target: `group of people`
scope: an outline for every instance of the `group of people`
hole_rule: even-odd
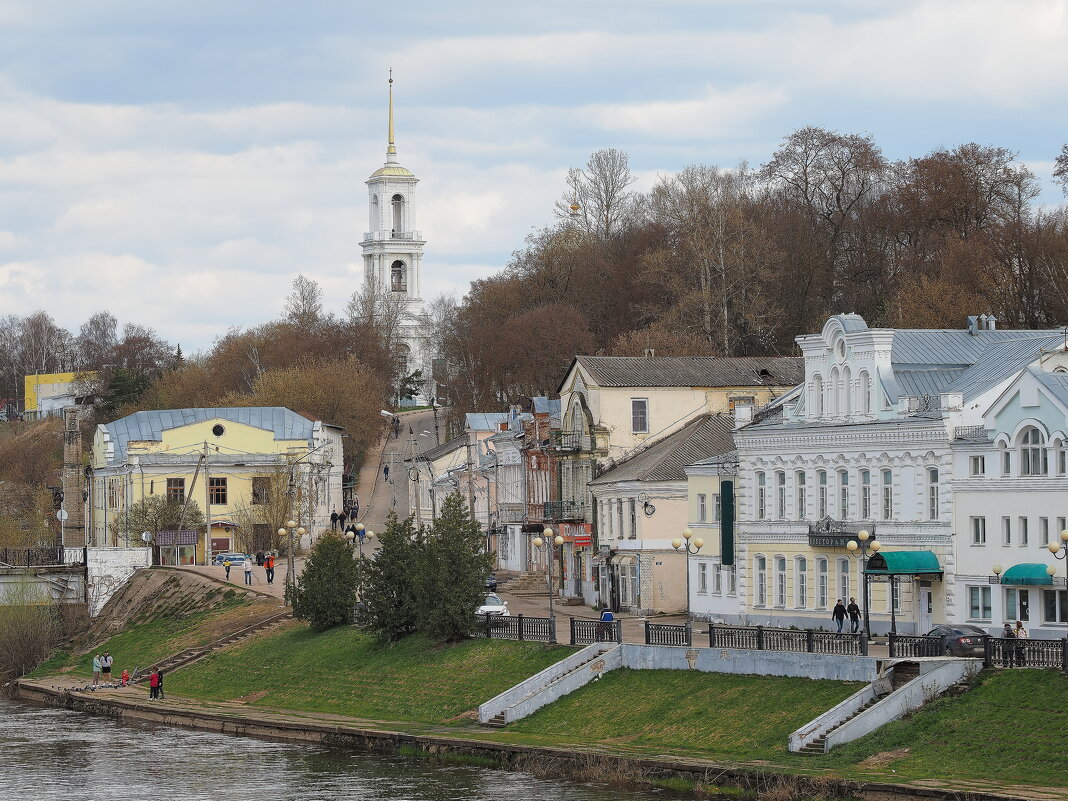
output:
[[[149,686],[150,690],[149,695],[149,699],[164,699],[164,672],[155,668],[149,676]]]
[[[1004,643],[1001,656],[1002,660],[1002,666],[1009,667],[1017,666],[1026,667],[1026,648],[1022,641],[1029,638],[1029,634],[1021,621],[1017,620],[1014,628],[1010,623],[1006,622],[1001,633],[1001,639],[1015,639],[1015,643]]]
[[[850,597],[848,605],[844,604],[843,599],[838,599],[836,604],[833,608],[831,617],[836,624],[838,633],[842,633],[847,615],[850,621],[850,633],[856,633],[859,631],[861,618],[861,610],[854,597]]]
[[[110,683],[112,679],[113,659],[109,651],[104,651],[103,654],[98,653],[94,655],[92,662],[93,678],[93,686],[98,685],[102,679],[104,683]],[[123,670],[124,676],[128,679],[128,673]]]
[[[255,558],[255,565],[265,568],[266,584],[273,584],[277,557],[273,552],[258,551]],[[247,556],[241,563],[246,585],[252,585],[254,563],[251,557]],[[225,579],[230,580],[230,572],[234,562],[229,559],[225,559],[222,564],[225,571]]]
[[[359,513],[359,502],[358,498],[354,498],[351,507],[344,507],[339,513],[335,508],[331,514],[331,529],[337,531],[346,531],[346,521],[350,520],[355,522]]]

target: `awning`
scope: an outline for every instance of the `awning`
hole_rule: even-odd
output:
[[[936,574],[941,577],[943,570],[939,564],[937,556],[931,550],[920,550],[916,551],[879,552],[868,557],[866,573],[873,575],[927,575]]]
[[[1048,574],[1046,565],[1037,563],[1023,563],[1012,566],[1003,572],[1000,583],[1004,585],[1050,585],[1054,583],[1053,578]]]

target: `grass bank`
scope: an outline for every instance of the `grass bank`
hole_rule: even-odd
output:
[[[570,648],[527,643],[478,639],[439,648],[423,637],[413,636],[393,645],[383,645],[353,627],[339,627],[319,634],[297,623],[280,631],[261,636],[239,646],[212,655],[167,677],[168,689],[174,694],[209,700],[241,700],[254,705],[320,713],[329,713],[379,721],[408,721],[436,724],[456,724],[464,720],[457,717],[476,709],[479,704],[573,652]]]

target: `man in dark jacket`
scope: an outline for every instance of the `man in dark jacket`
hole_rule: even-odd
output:
[[[337,530],[338,526],[339,516],[336,510],[333,510],[330,517],[332,530]]]
[[[851,633],[857,633],[859,629],[861,612],[860,608],[857,604],[855,598],[851,597],[850,602],[847,607],[847,611],[851,624]]]
[[[832,620],[834,620],[837,625],[837,630],[840,634],[843,629],[844,621],[846,617],[847,611],[842,599],[838,599],[836,604],[833,609],[832,614]]]

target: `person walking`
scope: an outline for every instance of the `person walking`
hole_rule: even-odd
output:
[[[265,553],[261,550],[256,553],[256,562],[257,566],[263,566],[265,557]]]
[[[339,529],[344,532],[346,526],[347,514],[346,510],[344,509],[339,513],[338,517]]]
[[[95,654],[92,661],[93,679],[93,685],[96,686],[99,682],[102,666],[100,654]]]
[[[1015,656],[1017,665],[1021,667],[1026,667],[1026,645],[1024,641],[1030,638],[1026,628],[1023,625],[1021,621],[1017,620],[1013,632],[1015,639]]]
[[[851,624],[851,633],[857,633],[859,629],[861,612],[860,608],[856,602],[855,598],[851,596],[850,601],[847,607],[847,611]]]
[[[1016,650],[1015,635],[1012,627],[1007,621],[1003,627],[1001,635],[1002,639],[1002,667],[1015,667],[1015,662]]]
[[[389,480],[389,465],[385,465],[383,469],[384,480],[388,482]]]
[[[154,669],[149,678],[150,693],[149,698],[154,700],[158,698],[159,688],[159,673]]]
[[[837,626],[837,632],[842,634],[845,619],[847,614],[847,609],[842,599],[838,599],[837,602],[832,611],[832,620],[834,620]]]
[[[157,699],[165,699],[164,690],[164,672],[161,670],[157,670]]]
[[[265,558],[265,563],[264,561],[267,584],[273,584],[275,569],[275,557],[272,552],[268,552]]]
[[[595,630],[597,642],[606,641],[609,639],[610,632],[615,619],[611,609],[606,608],[601,611],[598,623]]]
[[[398,440],[401,428],[400,421],[398,417],[393,417],[392,424],[392,428],[393,438]]]
[[[359,500],[358,495],[354,495],[352,503],[350,510],[350,520],[355,523],[359,514],[360,504]]]
[[[228,580],[230,579],[230,572],[232,565],[232,563],[229,558],[225,558],[223,562],[223,566],[225,571],[225,579]]]
[[[337,509],[333,509],[330,517],[332,530],[337,530],[338,526],[339,516],[336,510]]]
[[[112,672],[113,658],[111,656],[109,651],[105,651],[101,659],[101,668],[102,680],[107,683],[111,681],[112,677]]]
[[[245,581],[245,585],[252,585],[252,577],[253,563],[251,558],[246,557],[243,566]]]

